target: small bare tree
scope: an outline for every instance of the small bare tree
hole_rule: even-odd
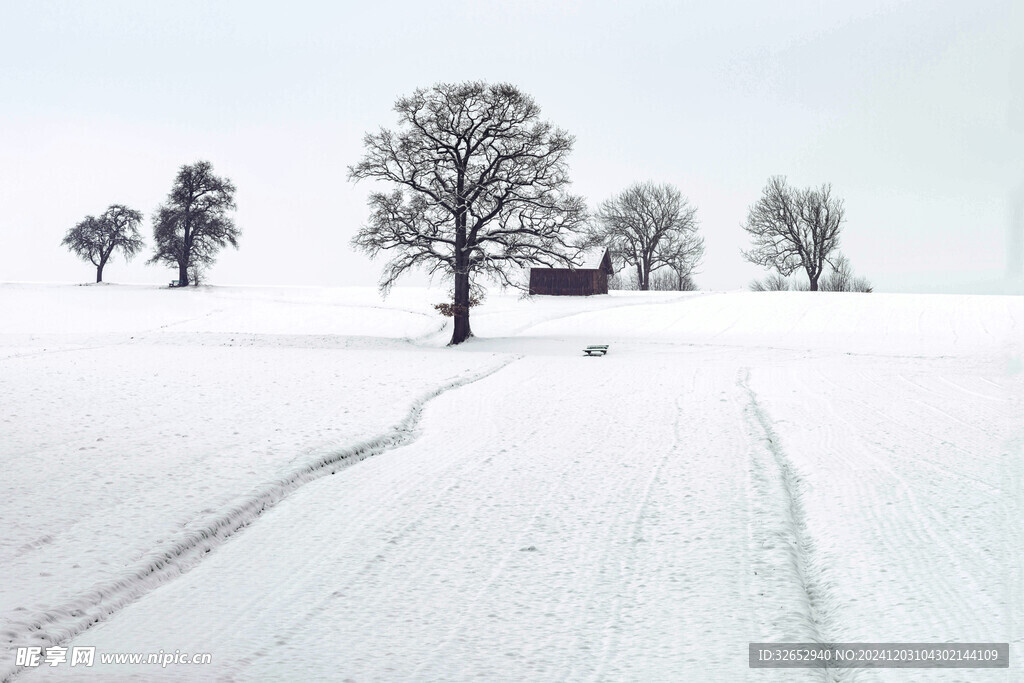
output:
[[[838,248],[841,225],[846,215],[842,200],[832,197],[831,185],[825,184],[818,188],[795,189],[787,185],[785,177],[776,176],[769,179],[762,196],[749,210],[747,221],[742,227],[753,237],[754,248],[743,253],[746,259],[762,267],[774,269],[785,278],[798,269],[803,269],[808,278],[810,291],[818,291],[819,279],[830,256]]]
[[[229,213],[237,207],[234,200],[235,186],[229,179],[214,175],[211,162],[200,161],[180,168],[166,203],[158,207],[152,218],[156,248],[148,263],[164,263],[178,268],[178,287],[185,287],[207,267],[212,264],[218,251],[229,244],[237,248],[240,231]]]
[[[522,287],[515,279],[523,267],[533,264],[570,265],[577,252],[573,243],[588,218],[583,199],[567,193],[569,178],[566,160],[574,141],[569,134],[540,119],[540,110],[532,98],[510,85],[470,82],[459,84],[439,84],[398,99],[395,105],[401,127],[396,131],[386,129],[364,136],[365,157],[349,169],[350,180],[370,179],[384,181],[394,188],[391,192],[373,192],[368,199],[372,215],[351,242],[373,258],[383,251],[395,252],[383,273],[380,287],[385,294],[403,273],[418,266],[453,280],[452,305],[444,310],[455,319],[451,344],[459,344],[472,336],[469,320],[475,274],[488,276],[504,285]]]
[[[826,276],[821,283],[821,291],[845,292],[849,291],[854,277],[852,267],[847,257],[842,254],[837,254],[830,262],[831,268]]]
[[[590,241],[607,243],[618,260],[636,269],[638,287],[642,290],[650,289],[650,273],[660,266],[669,266],[676,272],[680,282],[693,270],[703,253],[703,240],[697,233],[696,208],[672,185],[647,182],[633,185],[602,204],[597,214],[598,226]]]
[[[851,264],[848,258],[841,253],[831,259],[830,263],[831,267],[827,276],[821,281],[821,290],[835,292],[872,292],[873,290],[869,282],[866,278],[855,275]]]
[[[750,284],[748,288],[752,291],[788,291],[790,288],[790,281],[785,277],[776,273],[771,273],[761,280],[754,279]]]
[[[650,277],[649,282],[649,291],[696,291],[697,287],[691,276],[687,274],[680,278],[677,272],[672,269],[663,267],[653,272]]]
[[[140,212],[119,204],[112,205],[99,217],[88,216],[68,231],[61,243],[82,259],[90,261],[96,268],[96,283],[102,282],[104,267],[115,250],[120,250],[128,261],[142,249],[143,241],[138,229],[143,217]]]
[[[608,289],[611,291],[636,291],[638,288],[636,282],[636,277],[635,272],[626,276],[621,272],[617,272],[609,277],[608,282]]]
[[[873,293],[873,287],[868,279],[862,276],[857,276],[852,280],[849,291],[863,293]]]

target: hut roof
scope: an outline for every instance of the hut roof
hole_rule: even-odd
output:
[[[576,266],[577,269],[604,269],[611,274],[611,265],[610,256],[606,247],[599,247],[584,251],[579,258],[580,265]]]

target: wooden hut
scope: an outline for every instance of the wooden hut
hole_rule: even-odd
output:
[[[532,268],[530,274],[529,294],[534,295],[559,295],[582,296],[608,293],[608,277],[614,274],[609,253],[606,248],[584,254],[583,261],[579,267],[567,268]]]

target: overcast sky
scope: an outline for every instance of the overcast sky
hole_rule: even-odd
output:
[[[797,186],[831,182],[848,209],[841,245],[856,269],[885,291],[1007,291],[1012,198],[1024,196],[1024,11],[1015,0],[783,2],[425,2],[58,2],[0,0],[0,281],[90,281],[92,269],[59,246],[64,233],[83,217],[120,202],[145,212],[149,252],[152,210],[165,198],[179,166],[204,158],[236,183],[241,249],[225,251],[208,277],[215,284],[375,285],[381,266],[352,251],[347,242],[365,219],[369,184],[347,182],[347,166],[359,160],[363,133],[396,123],[393,100],[421,86],[474,79],[511,82],[536,98],[543,116],[577,137],[571,163],[574,190],[594,205],[637,180],[674,183],[696,206],[708,249],[696,282],[705,289],[738,289],[763,272],[739,255],[749,241],[740,226],[770,174],[784,174]],[[104,274],[112,282],[164,282],[176,275],[139,257],[128,266],[118,257]]]

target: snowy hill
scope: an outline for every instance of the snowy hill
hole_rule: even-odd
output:
[[[820,671],[747,669],[747,643],[761,641],[1010,641],[1012,670],[987,673],[1020,677],[1023,609],[1024,297],[800,293],[622,293],[588,298],[493,295],[471,315],[475,339],[449,350],[444,322],[431,308],[444,292],[401,288],[383,302],[372,289],[210,287],[181,291],[148,286],[0,285],[0,460],[4,467],[0,512],[0,679],[310,680],[821,680]],[[95,645],[97,653],[210,652],[212,664],[17,667],[16,647]],[[962,670],[836,671],[834,680],[963,680]],[[604,358],[583,357],[583,345],[610,344]]]

